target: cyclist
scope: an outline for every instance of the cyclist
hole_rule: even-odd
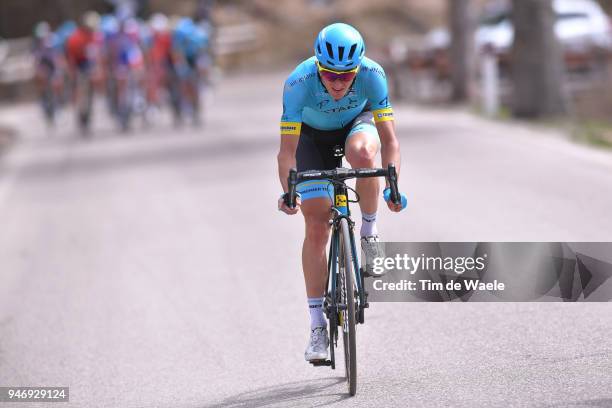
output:
[[[79,123],[83,130],[87,129],[91,112],[91,102],[93,95],[93,86],[98,85],[101,77],[101,71],[98,65],[101,59],[102,38],[98,30],[100,18],[98,14],[92,10],[84,14],[79,25],[76,29],[68,38],[65,46],[66,56],[70,74],[75,88],[74,96],[75,106],[77,107]]]
[[[189,18],[184,17],[179,20],[173,32],[172,42],[173,56],[173,66],[181,85],[181,93],[186,103],[182,103],[181,109],[185,108],[189,110],[195,125],[201,125],[200,108],[200,84],[202,65],[202,54],[206,47],[208,42],[207,34]]]
[[[114,76],[112,74],[113,70],[111,50],[119,31],[119,22],[116,16],[112,14],[107,14],[102,16],[100,26],[103,38],[103,59],[102,63],[105,73],[105,94],[107,109],[109,114],[114,116],[117,112],[116,105],[116,85]]]
[[[307,361],[326,359],[329,345],[326,321],[322,307],[327,276],[326,247],[329,236],[330,203],[333,187],[325,181],[302,183],[297,189],[301,196],[294,210],[285,205],[289,169],[296,166],[299,171],[315,169],[334,169],[336,164],[332,147],[343,144],[346,158],[353,168],[374,168],[377,151],[381,151],[383,168],[392,163],[400,170],[400,147],[394,129],[393,111],[389,101],[385,74],[380,65],[365,56],[365,46],[362,36],[354,27],[339,22],[322,28],[314,44],[314,56],[299,64],[284,83],[280,149],[278,155],[278,173],[285,194],[278,200],[278,209],[288,214],[296,214],[300,208],[305,220],[305,238],[302,250],[302,262],[310,315],[310,340],[304,356]],[[362,249],[372,256],[380,256],[379,238],[376,225],[379,185],[377,178],[357,179],[356,189],[361,199],[362,224],[360,230]],[[385,198],[390,209],[398,213],[405,205],[405,196],[399,206],[389,201],[389,192],[385,190]]]
[[[113,93],[109,96],[113,97],[113,110],[117,115],[123,130],[127,130],[129,116],[135,104],[140,89],[144,89],[144,58],[140,43],[140,26],[136,19],[130,18],[120,19],[117,32],[108,38],[106,45],[108,70],[113,79]]]
[[[85,13],[80,21],[79,26],[68,36],[65,46],[66,55],[69,66],[72,71],[91,72],[97,62],[99,62],[102,43],[102,38],[98,32],[100,17],[96,12],[91,11]]]
[[[58,44],[61,54],[61,59],[63,63],[63,68],[61,73],[63,86],[60,103],[63,105],[70,102],[73,90],[71,86],[71,74],[66,60],[67,50],[67,43],[69,38],[76,29],[78,25],[72,20],[67,20],[60,24],[55,33],[57,37]]]
[[[35,64],[35,80],[41,99],[48,123],[52,125],[54,120],[54,116],[57,105],[61,103],[62,95],[63,78],[62,73],[63,63],[61,49],[58,36],[53,33],[48,23],[44,21],[39,23],[35,26],[34,33],[33,51]]]
[[[156,13],[151,17],[150,24],[151,31],[145,40],[145,51],[147,66],[147,84],[148,86],[147,93],[149,104],[157,109],[161,107],[160,96],[161,91],[167,82],[167,72],[168,68],[171,64],[172,55],[171,50],[172,39],[170,34],[168,18],[164,15],[160,13]]]

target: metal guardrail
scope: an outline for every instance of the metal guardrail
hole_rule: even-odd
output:
[[[10,83],[30,80],[34,74],[33,59],[30,50],[31,38],[19,38],[21,39],[2,40],[0,43],[0,83]]]
[[[215,41],[215,53],[219,56],[239,53],[253,50],[258,44],[258,29],[256,24],[251,23],[236,25],[218,27],[217,34]]]
[[[7,41],[0,39],[0,65],[1,67],[8,54],[9,46]]]

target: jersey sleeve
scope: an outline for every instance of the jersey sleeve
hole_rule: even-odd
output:
[[[283,98],[283,113],[281,118],[280,127],[281,134],[283,134],[299,136],[301,131],[302,117],[302,113],[307,95],[306,87],[292,80],[293,75],[284,83]]]
[[[369,68],[368,82],[366,88],[366,94],[370,108],[373,114],[374,122],[381,122],[394,120],[393,110],[389,100],[386,76],[381,66],[377,64]]]

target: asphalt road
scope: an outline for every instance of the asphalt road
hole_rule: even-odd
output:
[[[359,385],[357,397],[347,398],[342,369],[313,368],[302,361],[309,324],[299,260],[303,230],[302,216],[287,217],[275,210],[280,189],[276,174],[277,129],[280,112],[281,75],[227,78],[216,91],[203,129],[173,129],[164,116],[152,127],[121,137],[100,111],[93,138],[83,141],[72,129],[72,117],[64,116],[56,132],[46,132],[35,106],[1,107],[0,123],[18,128],[20,140],[0,161],[0,386],[70,386],[70,407],[267,407],[271,406],[526,407],[612,407],[612,307],[607,303],[475,303],[471,304],[373,303],[358,334]],[[396,106],[396,115],[403,156],[401,188],[409,194],[409,210],[397,215],[381,210],[379,228],[387,241],[612,241],[612,154],[577,145],[544,128],[487,121],[465,112]]]

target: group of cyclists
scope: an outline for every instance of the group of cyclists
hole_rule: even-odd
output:
[[[201,89],[210,76],[212,65],[210,46],[212,26],[208,20],[196,21],[188,17],[170,16],[155,12],[147,21],[129,15],[111,14],[101,15],[94,11],[88,11],[77,22],[67,21],[54,29],[46,22],[40,22],[35,26],[33,34],[33,50],[35,65],[35,79],[47,122],[52,125],[58,108],[66,104],[72,104],[75,109],[78,126],[83,133],[88,133],[91,121],[94,94],[105,95],[108,112],[116,121],[121,130],[128,130],[133,117],[140,116],[146,124],[166,103],[171,107],[175,124],[179,124],[188,119],[195,125],[201,125]]]

